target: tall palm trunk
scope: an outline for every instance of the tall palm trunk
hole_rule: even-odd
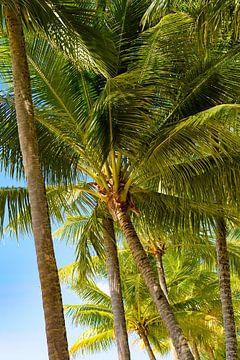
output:
[[[209,347],[208,347],[207,351],[209,355],[209,358],[212,360],[216,360],[215,357],[214,351],[213,348]]]
[[[125,318],[123,301],[122,294],[120,273],[116,243],[114,231],[113,220],[110,218],[103,218],[103,227],[104,233],[103,233],[105,253],[106,253],[106,259],[108,275],[112,308],[114,319],[114,327],[117,344],[118,356],[119,360],[130,360],[130,353],[128,341],[128,337]]]
[[[166,281],[165,275],[162,258],[163,254],[163,251],[160,249],[158,249],[158,250],[154,252],[154,255],[156,263],[158,275],[159,283],[164,294],[168,301],[168,293]]]
[[[194,360],[186,340],[180,327],[176,320],[171,308],[160,286],[156,280],[155,276],[143,247],[128,215],[121,204],[116,208],[114,203],[110,209],[115,209],[115,215],[119,222],[121,228],[124,234],[139,270],[151,295],[159,313],[166,327],[171,338],[179,359],[184,360]]]
[[[163,258],[162,260],[163,254],[164,254],[163,249],[158,249],[158,251],[155,251],[154,254],[155,259],[157,268],[159,283],[162,290],[168,302],[169,302],[168,293],[164,268],[163,263]],[[173,360],[179,360],[175,349],[171,340],[171,347],[173,358]]]
[[[201,360],[200,355],[198,350],[197,345],[195,341],[193,341],[192,344],[192,350],[195,360]]]
[[[154,354],[150,344],[147,336],[144,330],[142,331],[140,331],[139,335],[141,339],[142,339],[147,352],[148,356],[150,360],[156,360],[156,358]]]
[[[229,258],[228,256],[226,236],[226,224],[224,218],[217,218],[216,221],[216,246],[217,254],[218,272],[220,288],[220,295],[222,307],[223,320],[224,324],[224,328],[226,340],[226,360],[238,360],[237,347],[237,343],[235,325],[233,306],[231,293],[230,274]]]
[[[18,1],[16,0],[14,8],[5,8],[7,26],[10,44],[14,83],[15,104],[20,145],[23,158],[24,167],[26,176],[31,208],[33,230],[42,294],[48,346],[49,360],[69,360],[61,293],[52,240],[49,216],[44,184],[40,166],[32,102],[30,79],[25,49],[25,44]]]

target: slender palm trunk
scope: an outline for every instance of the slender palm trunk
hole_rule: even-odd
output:
[[[207,351],[211,360],[216,360],[215,357],[215,355],[213,350],[210,346]]]
[[[108,275],[112,308],[114,319],[114,327],[117,344],[118,356],[119,360],[130,360],[130,353],[128,341],[128,337],[125,318],[123,301],[122,294],[120,273],[116,243],[114,231],[113,220],[110,218],[103,218],[103,227],[104,231],[103,235],[104,239],[104,246],[106,255],[106,259]]]
[[[157,267],[158,277],[160,286],[168,302],[169,302],[168,293],[164,268],[163,263],[163,259],[162,259],[164,252],[161,250],[154,252],[154,255]],[[179,360],[175,349],[171,340],[171,344],[170,344],[173,357],[173,360]]]
[[[228,254],[227,248],[226,233],[226,224],[224,218],[218,218],[216,221],[216,246],[217,254],[218,272],[220,288],[220,295],[222,307],[223,320],[224,324],[224,328],[226,340],[226,360],[238,360],[237,347],[237,343],[235,326],[234,313],[232,301],[231,291],[230,276],[230,270]]]
[[[162,258],[163,254],[164,253],[160,250],[155,252],[154,251],[154,255],[156,263],[158,275],[159,283],[164,294],[168,301],[168,293],[166,281],[165,275]]]
[[[199,351],[198,350],[197,345],[195,341],[193,341],[192,344],[192,350],[194,357],[195,360],[201,360],[200,357]]]
[[[145,332],[143,331],[142,330],[139,334],[140,338],[142,339],[146,350],[149,358],[151,360],[156,360],[156,358],[154,354],[150,344],[147,336]]]
[[[49,360],[69,360],[61,293],[52,240],[49,216],[44,184],[40,166],[32,102],[30,79],[25,49],[25,45],[20,13],[17,0],[15,2],[15,10],[12,8],[5,8],[6,18],[10,44],[14,81],[15,105],[16,109],[19,138],[30,200],[32,218],[32,222],[37,258],[42,294],[48,346]]]
[[[194,360],[190,350],[186,340],[180,327],[176,320],[172,310],[160,286],[156,280],[155,276],[148,259],[137,234],[133,226],[130,218],[124,209],[123,211],[121,204],[115,211],[115,215],[119,222],[121,228],[124,234],[139,270],[151,295],[159,313],[162,319],[163,320],[171,338],[179,359],[184,360]]]

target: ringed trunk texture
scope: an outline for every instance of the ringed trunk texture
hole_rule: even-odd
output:
[[[193,356],[190,350],[185,337],[183,333],[163,292],[160,286],[156,280],[155,276],[148,259],[136,232],[133,226],[130,218],[126,211],[122,209],[121,205],[115,210],[115,214],[119,222],[121,228],[125,236],[131,251],[133,255],[139,270],[151,295],[159,313],[165,325],[172,340],[175,349],[178,356],[180,360],[194,360]]]
[[[126,324],[125,317],[123,300],[122,295],[121,282],[119,265],[117,249],[114,231],[113,220],[110,218],[103,218],[103,227],[104,247],[106,255],[106,260],[108,275],[112,308],[114,319],[114,327],[115,335],[117,343],[118,357],[119,360],[130,360],[130,351],[128,341],[128,337]]]
[[[146,336],[145,332],[141,332],[139,335],[141,339],[142,339],[147,352],[148,356],[150,360],[156,360],[156,358],[154,354],[148,339],[147,334]]]
[[[216,248],[217,254],[218,272],[220,288],[220,295],[222,307],[223,320],[224,324],[224,329],[226,341],[226,360],[238,360],[237,345],[236,332],[235,327],[234,312],[233,308],[231,291],[230,274],[230,270],[228,253],[227,249],[226,232],[226,224],[224,218],[217,218],[216,221]]]
[[[31,93],[30,79],[25,49],[25,44],[18,1],[15,1],[15,10],[9,8],[5,8],[6,19],[10,45],[13,72],[15,103],[19,138],[29,194],[34,238],[41,286],[47,338],[49,360],[69,360],[68,349],[63,311],[61,294],[56,263],[53,246],[49,216],[44,183],[42,175],[38,153],[38,149]]]

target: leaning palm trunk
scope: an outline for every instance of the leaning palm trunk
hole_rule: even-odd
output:
[[[179,359],[184,360],[192,360],[194,359],[188,346],[187,342],[179,325],[176,320],[171,308],[160,286],[156,280],[155,276],[148,259],[137,234],[133,226],[130,218],[126,211],[120,203],[116,210],[116,204],[110,204],[111,210],[115,209],[115,215],[125,236],[139,270],[151,295],[159,313],[168,331]]]
[[[116,243],[114,231],[113,220],[110,218],[103,218],[103,233],[104,247],[106,255],[106,259],[108,275],[112,308],[114,319],[114,327],[117,344],[118,356],[119,360],[130,360],[130,352],[129,348],[127,331],[125,318],[123,301],[122,294],[120,273]]]
[[[35,126],[31,94],[30,78],[25,50],[24,38],[21,21],[20,11],[16,0],[15,2],[15,9],[11,8],[5,8],[7,25],[9,37],[14,80],[15,104],[20,145],[21,149],[29,194],[32,218],[32,222],[37,258],[42,294],[47,336],[49,360],[69,360],[61,294],[52,240],[50,222],[43,178],[41,172]]]
[[[224,328],[226,340],[226,360],[238,360],[237,345],[236,332],[235,327],[234,312],[233,308],[231,292],[230,275],[230,270],[228,254],[227,248],[226,233],[226,224],[224,218],[217,218],[216,221],[216,246],[217,254],[218,272],[220,288],[220,295],[222,307],[223,320],[224,324]]]

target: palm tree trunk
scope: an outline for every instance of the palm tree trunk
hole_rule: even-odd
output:
[[[150,344],[147,336],[144,331],[141,331],[139,335],[141,339],[142,339],[147,352],[148,356],[150,360],[156,360],[156,358],[154,354]]]
[[[154,255],[156,263],[158,275],[159,283],[164,294],[168,301],[168,293],[166,281],[165,275],[162,258],[163,254],[163,253],[159,248],[159,250],[154,252]]]
[[[6,19],[10,45],[14,82],[15,105],[16,109],[19,138],[28,188],[31,209],[33,230],[42,294],[48,346],[49,360],[69,360],[64,317],[63,312],[61,293],[55,257],[54,253],[48,209],[43,178],[42,176],[38,152],[38,147],[34,119],[33,107],[32,103],[30,79],[25,49],[25,44],[18,1],[16,0],[14,7],[9,8],[5,8]]]
[[[195,341],[193,341],[192,344],[192,350],[194,357],[195,360],[201,360],[200,355],[198,350],[197,345]]]
[[[209,346],[207,351],[211,360],[216,360],[215,357],[215,355],[213,349],[210,347]]]
[[[167,329],[171,338],[179,359],[184,360],[194,360],[190,350],[186,340],[180,327],[176,320],[171,308],[160,286],[156,280],[155,276],[143,247],[133,226],[131,220],[126,211],[122,209],[122,204],[115,211],[115,215],[125,236],[129,246],[137,265],[139,270],[142,275],[146,285],[160,314],[161,317],[164,322]],[[111,209],[115,207],[115,203],[111,208]]]
[[[163,250],[159,249],[159,250],[154,252],[154,255],[157,267],[158,277],[160,286],[168,302],[169,302],[167,285],[166,283],[165,270],[164,272],[163,262],[162,258],[164,253]],[[173,358],[173,360],[179,360],[175,349],[171,340],[171,344],[170,344],[172,352]]]
[[[123,301],[122,294],[120,273],[116,243],[114,231],[113,220],[110,218],[103,218],[103,236],[107,267],[109,283],[111,300],[112,304],[112,308],[114,319],[114,327],[117,344],[118,356],[119,360],[130,360],[130,353],[128,341],[128,337],[126,323],[125,318]]]
[[[234,313],[232,301],[231,291],[230,276],[230,270],[228,254],[227,248],[226,233],[226,224],[224,218],[217,218],[216,221],[216,246],[217,254],[218,272],[220,288],[220,295],[222,307],[223,320],[224,324],[224,328],[226,340],[226,360],[238,360],[237,347],[237,343],[235,326]]]
[[[172,358],[174,360],[179,360],[179,359],[176,352],[174,348],[172,348]],[[172,343],[171,346],[172,347]]]

